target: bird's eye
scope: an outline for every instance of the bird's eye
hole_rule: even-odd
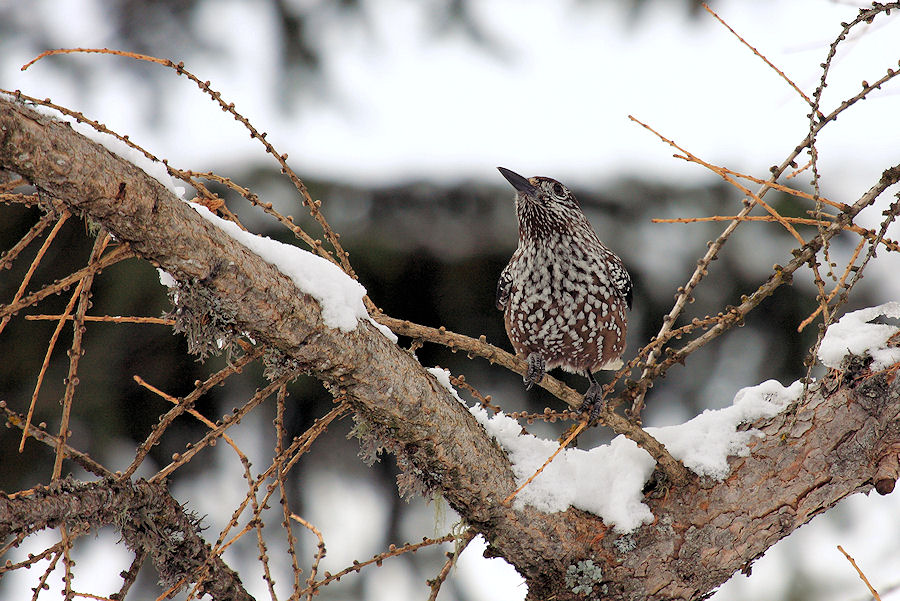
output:
[[[552,191],[553,195],[559,198],[566,198],[566,190],[560,183],[556,182],[552,186]]]

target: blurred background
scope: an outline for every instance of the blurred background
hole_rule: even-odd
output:
[[[656,333],[671,302],[722,224],[652,224],[651,219],[737,213],[742,197],[711,172],[672,157],[674,150],[627,117],[633,115],[704,160],[763,178],[806,136],[808,107],[784,81],[694,2],[575,0],[554,3],[505,0],[293,0],[202,1],[0,0],[0,85],[81,111],[182,169],[217,172],[248,188],[319,235],[272,158],[192,83],[159,66],[111,56],[51,56],[22,73],[19,68],[44,50],[62,47],[108,47],[182,61],[284,151],[350,252],[351,261],[374,302],[390,315],[475,336],[509,348],[494,298],[496,279],[517,244],[512,190],[494,168],[499,164],[523,174],[553,176],[572,188],[600,236],[627,264],[637,285],[626,359]],[[333,572],[397,544],[445,533],[456,517],[442,502],[398,497],[395,464],[389,455],[370,468],[359,461],[350,418],[333,425],[294,472],[293,509],[321,529],[329,550],[321,568]],[[72,443],[113,469],[124,467],[166,406],[132,381],[134,373],[175,396],[226,363],[220,356],[202,364],[187,355],[185,341],[164,326],[94,325],[88,327],[75,409]],[[897,500],[856,496],[776,546],[754,564],[752,577],[735,576],[714,599],[863,599],[867,592],[835,545],[842,544],[883,592],[900,585]],[[704,348],[650,391],[645,424],[678,424],[705,409],[729,405],[737,389],[772,378],[787,384],[805,374],[803,360],[816,335],[816,323],[798,334],[796,326],[816,308],[814,288],[805,273],[765,302],[740,328]],[[722,0],[712,8],[810,95],[818,84],[828,45],[860,8],[851,2]],[[827,127],[818,144],[823,196],[851,204],[898,160],[898,90],[894,81]],[[744,224],[729,241],[682,321],[716,312],[756,289],[775,263],[786,263],[794,241],[772,224]],[[900,53],[900,18],[891,16],[861,27],[840,47],[823,101],[825,112],[894,65]],[[217,534],[243,497],[240,465],[222,444],[173,478],[173,491]],[[321,599],[424,599],[449,547],[398,557],[321,590]],[[12,321],[0,338],[0,399],[25,412],[54,322]],[[172,306],[152,267],[131,260],[106,271],[94,285],[94,314],[159,315]],[[542,391],[524,392],[520,377],[428,344],[416,353],[424,365],[448,367],[508,411],[560,406]],[[483,542],[474,541],[438,597],[470,601],[525,598],[521,579],[500,559],[482,559]],[[77,546],[76,589],[112,594],[132,558],[106,530]],[[0,488],[13,491],[49,480],[53,456],[33,441],[19,456],[17,431],[0,432]],[[853,293],[849,309],[900,299],[899,258],[881,252]],[[48,281],[82,267],[91,249],[83,224],[71,221],[40,267],[39,280]],[[331,408],[331,397],[312,379],[300,379],[291,388],[290,430],[298,434]],[[258,467],[271,461],[273,408],[268,404],[231,432]],[[253,368],[197,405],[207,416],[221,415],[243,402],[264,379]],[[56,427],[67,358],[61,350],[51,363],[34,420]],[[268,597],[250,537],[225,555],[257,599]],[[205,430],[186,419],[171,429],[149,459],[149,474]],[[24,234],[39,214],[20,207],[0,207],[0,248],[6,249]],[[249,229],[289,241],[275,221],[214,185]],[[0,583],[0,595],[19,599],[36,584],[40,570],[12,573]],[[289,562],[274,534],[270,549],[280,593],[288,596]],[[28,265],[28,257],[0,276],[0,302],[9,302]],[[784,215],[803,216],[810,207],[782,194],[766,197]],[[832,244],[837,265],[845,264],[858,239],[845,235]],[[144,571],[133,598],[158,594],[154,575]],[[527,426],[532,433],[555,438],[566,426],[558,423]],[[877,228],[883,204],[863,212],[857,223]],[[312,559],[316,541],[303,532],[301,558]],[[581,438],[582,447],[602,443],[608,433],[595,432]],[[38,312],[60,311],[66,298],[43,302]],[[53,543],[34,538],[16,556]],[[808,170],[793,185],[809,190]],[[565,379],[583,390],[583,377]]]

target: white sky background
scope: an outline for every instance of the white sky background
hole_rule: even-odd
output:
[[[367,18],[330,17],[312,28],[323,49],[323,80],[307,84],[323,88],[317,98],[284,115],[271,93],[279,71],[273,17],[253,2],[211,1],[197,18],[210,50],[191,56],[171,55],[223,93],[282,150],[288,152],[298,173],[366,184],[389,183],[411,179],[496,179],[495,164],[509,165],[526,174],[543,173],[584,185],[627,174],[680,182],[713,177],[701,169],[671,158],[672,151],[626,118],[631,113],[704,159],[757,174],[782,159],[805,135],[807,107],[785,83],[708,15],[691,20],[682,2],[650,4],[635,21],[613,3],[547,3],[492,0],[474,4],[482,27],[499,52],[484,52],[457,30],[439,32],[419,2],[381,0],[367,3]],[[5,48],[0,64],[3,85],[78,107],[137,139],[176,164],[224,167],[267,159],[228,115],[210,109],[211,101],[184,79],[165,79],[164,107],[147,107],[140,77],[109,77],[126,59],[98,56],[50,58],[23,73],[18,68],[43,48]],[[718,2],[717,11],[810,95],[818,80],[828,44],[857,9],[824,0],[796,0],[792,2]],[[869,185],[896,152],[897,86],[892,86],[844,115],[819,144],[826,184],[843,195]],[[856,29],[860,37],[842,45],[823,106],[828,110],[864,79],[875,80],[900,56],[900,19],[884,19]],[[88,0],[65,2],[45,0],[34,4],[54,15],[59,46],[101,46],[114,43],[98,3]],[[74,82],[53,72],[72,60],[91,73],[89,97],[81,96]],[[145,115],[159,113],[151,124]]]
[[[671,157],[673,151],[626,117],[631,113],[705,160],[762,177],[805,136],[807,107],[783,81],[709,16],[689,19],[682,2],[652,2],[634,21],[612,2],[583,3],[494,0],[477,3],[477,18],[500,53],[485,53],[457,31],[437,32],[416,1],[374,0],[367,4],[368,19],[323,19],[314,29],[323,50],[322,78],[307,85],[322,86],[322,93],[285,113],[271,93],[279,76],[273,18],[253,2],[210,2],[200,16],[209,50],[190,56],[170,55],[218,90],[264,132],[301,175],[364,184],[387,184],[419,179],[500,181],[494,167],[501,164],[527,175],[549,175],[578,186],[598,185],[625,175],[684,184],[715,180],[717,176]],[[11,46],[0,40],[0,86],[51,99],[94,117],[182,168],[228,170],[272,162],[244,130],[190,83],[171,74],[156,81],[123,74],[121,57],[51,57],[22,73],[18,68],[46,48]],[[825,599],[863,599],[865,590],[834,545],[843,543],[877,586],[897,583],[898,551],[888,524],[896,524],[897,499],[856,496],[839,509],[841,520],[820,521],[799,531],[756,563],[752,578],[737,577],[717,599],[785,597],[787,568],[801,565]],[[824,0],[781,2],[724,0],[714,5],[719,15],[812,95],[828,45],[858,8]],[[883,169],[900,161],[900,80],[851,109],[823,132],[819,146],[824,195],[850,203],[875,182]],[[866,81],[873,81],[900,60],[900,16],[855,29],[859,37],[840,48],[822,108],[827,112]],[[53,28],[59,46],[108,46],[114,43],[99,1],[35,1],[36,14]],[[470,548],[455,576],[474,598],[523,598],[524,588],[511,589],[506,568],[492,560],[507,580],[495,582]],[[884,301],[900,297],[897,260],[868,273],[884,275]],[[75,63],[88,72],[91,91],[87,95],[58,70]],[[877,225],[880,209],[874,209],[861,222]],[[164,86],[165,96],[149,94],[150,86]],[[421,583],[411,586],[415,598],[423,598]],[[328,545],[336,550],[342,543],[337,535]],[[896,225],[887,235],[899,238]]]

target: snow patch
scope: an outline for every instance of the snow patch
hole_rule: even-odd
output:
[[[883,324],[869,323],[879,317],[900,318],[900,302],[889,302],[884,304],[847,313],[837,322],[829,325],[818,352],[818,357],[826,367],[839,369],[843,360],[848,354],[859,355],[869,355],[874,359],[870,369],[878,371],[900,361],[900,348],[889,348],[885,346],[888,339],[899,331],[899,327]]]
[[[447,389],[456,400],[463,404],[465,404],[450,381],[450,371],[439,367],[426,368],[426,370],[434,376],[443,387]]]
[[[671,454],[683,462],[686,467],[699,475],[722,480],[730,473],[727,458],[731,456],[748,456],[751,439],[764,436],[756,429],[737,431],[739,425],[774,416],[800,397],[803,389],[803,382],[797,381],[787,388],[772,379],[756,386],[739,390],[731,406],[717,410],[708,410],[682,425],[645,429],[655,438],[664,444]]]
[[[620,533],[630,532],[654,519],[649,507],[644,503],[642,490],[653,471],[655,462],[650,455],[624,436],[618,436],[609,443],[589,450],[565,449],[547,466],[541,474],[518,494],[513,504],[520,509],[527,505],[548,513],[563,511],[571,506],[596,514]],[[757,430],[738,431],[740,425],[776,415],[801,395],[804,386],[799,381],[785,388],[773,379],[759,385],[739,390],[732,406],[718,410],[708,410],[684,424],[646,429],[697,475],[723,480],[729,473],[728,456],[749,456],[749,442],[764,435]],[[518,486],[527,481],[559,447],[557,442],[525,434],[517,421],[501,413],[492,416],[478,404],[468,409],[508,454]],[[430,372],[459,400],[449,380],[449,371],[431,367]]]
[[[138,167],[178,197],[184,199],[186,190],[184,186],[176,185],[176,180],[169,174],[165,165],[161,162],[150,159],[140,151],[131,147],[118,138],[110,134],[98,131],[88,124],[77,120],[55,109],[43,105],[29,104],[29,108],[39,113],[50,117],[58,121],[69,124],[74,131],[99,144],[126,161]],[[11,99],[14,97],[3,95]]]
[[[316,299],[322,307],[322,317],[326,325],[347,332],[354,330],[359,319],[366,319],[388,339],[396,344],[397,338],[390,329],[376,322],[369,316],[361,299],[366,292],[364,287],[327,260],[301,249],[243,231],[232,222],[221,219],[200,205],[188,203],[202,216],[284,273],[302,290]],[[34,110],[62,122],[68,123],[75,131],[100,144],[113,153],[144,171],[180,199],[185,200],[185,187],[176,185],[176,180],[170,175],[162,162],[154,161],[114,136],[98,131],[89,125],[51,108],[39,105],[31,105]],[[175,279],[160,269],[160,283],[170,288],[175,285]]]
[[[386,326],[375,321],[372,317],[368,317],[368,320],[372,326],[376,328],[379,331],[387,338],[392,342],[396,344],[398,341],[398,337]]]
[[[297,247],[244,231],[234,223],[220,218],[204,207],[195,203],[187,203],[199,214],[218,228],[288,276],[300,290],[314,297],[320,304],[325,325],[347,332],[355,330],[360,319],[371,321],[362,299],[366,292],[365,288],[330,261]],[[380,331],[385,332],[381,327],[376,325]]]
[[[160,268],[157,268],[158,275],[160,284],[168,288],[172,288],[176,287],[177,283],[173,276],[166,271]]]

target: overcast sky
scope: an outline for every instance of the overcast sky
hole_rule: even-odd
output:
[[[700,168],[671,158],[672,151],[626,117],[632,114],[704,159],[764,176],[767,166],[781,161],[804,136],[808,107],[786,83],[709,15],[691,18],[681,2],[652,2],[636,20],[612,3],[547,3],[504,0],[474,3],[477,19],[491,43],[488,50],[473,44],[461,31],[437,32],[421,3],[383,0],[366,4],[366,18],[324,17],[312,29],[322,51],[324,77],[300,85],[319,86],[322,94],[305,94],[294,109],[281,110],[273,82],[279,77],[274,19],[253,2],[213,2],[198,16],[210,50],[174,57],[217,88],[291,157],[299,173],[373,184],[411,179],[496,178],[495,164],[585,184],[626,173],[667,180],[715,178]],[[108,57],[56,57],[23,73],[17,68],[43,48],[8,48],[0,61],[1,84],[80,108],[184,166],[226,168],[230,164],[267,160],[242,129],[194,87],[172,74],[162,79],[164,107],[149,106],[142,79],[113,70],[128,59]],[[857,10],[850,5],[824,0],[795,0],[791,2],[717,2],[717,11],[738,31],[811,95],[829,43]],[[825,184],[849,194],[865,186],[896,157],[898,91],[894,85],[851,110],[822,139],[820,148]],[[864,80],[875,80],[900,56],[900,20],[883,19],[863,28],[840,50],[823,105],[828,110]],[[103,46],[115,43],[96,2],[42,2],[60,46]],[[88,70],[93,92],[88,99],[78,93],[75,82],[56,73],[68,61]]]

